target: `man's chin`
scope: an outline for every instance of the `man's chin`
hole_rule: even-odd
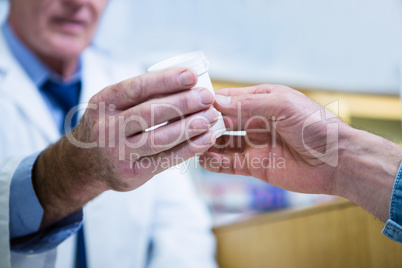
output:
[[[56,42],[51,43],[51,53],[56,57],[71,58],[78,57],[89,44],[80,40],[78,40],[75,38],[64,38],[64,40],[61,39]]]

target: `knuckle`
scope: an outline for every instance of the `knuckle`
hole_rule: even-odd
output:
[[[157,118],[158,117],[157,110],[157,109],[153,112],[155,113],[152,117],[151,108],[145,105],[143,105],[139,110],[138,108],[137,116],[146,123],[148,127],[151,127],[152,119],[153,116]]]
[[[144,114],[144,118],[149,125],[149,127],[153,127],[154,126],[165,122],[170,119],[170,111],[169,111],[163,107],[157,106],[153,108],[152,111],[148,111]]]
[[[90,104],[94,104],[96,105],[103,102],[104,103],[106,103],[107,98],[106,96],[106,92],[111,90],[112,86],[108,86],[96,94],[91,97],[89,101]]]
[[[151,145],[150,147],[154,147],[152,145],[161,146],[163,146],[169,143],[169,135],[165,135],[165,133],[162,135],[151,135]]]
[[[255,89],[256,94],[264,94],[271,93],[274,86],[266,84],[256,85],[256,91]]]
[[[281,106],[287,108],[287,109],[295,107],[296,104],[294,99],[293,94],[285,93],[284,92],[281,96],[280,100]]]
[[[156,136],[152,131],[150,132],[146,132],[148,133],[143,135],[147,135],[147,137],[146,141],[142,147],[141,150],[143,153],[143,154],[148,156],[150,155],[154,155],[156,151],[156,147],[158,147],[158,145],[156,143]]]
[[[148,141],[140,148],[141,154],[142,155],[147,156],[149,155],[153,155],[153,150],[151,144],[151,143],[152,142]]]
[[[182,114],[178,116],[180,116],[187,113],[189,111],[190,107],[190,103],[193,103],[194,106],[194,102],[192,102],[191,94],[180,94],[177,99],[177,105],[178,111]]]
[[[100,119],[99,120],[95,120],[92,125],[91,127],[92,131],[92,133],[94,133],[98,138],[100,135],[100,130],[104,128],[102,127],[105,126],[104,121],[105,120]]]
[[[172,72],[167,70],[163,72],[162,81],[162,83],[165,89],[166,88],[177,87],[177,88],[180,87],[180,83],[179,83],[178,79],[174,79],[173,73]]]
[[[189,144],[189,145],[185,147],[183,154],[184,158],[190,157],[194,155],[199,151],[196,150],[196,146],[193,145],[195,144]]]
[[[243,97],[242,95],[241,103],[246,106],[249,106],[254,104],[257,96],[255,95],[244,95]]]
[[[126,167],[127,174],[131,175],[129,176],[139,177],[143,171],[141,167],[140,163],[141,162],[137,161],[141,159],[138,159],[134,161],[127,166]]]
[[[189,130],[197,131],[204,131],[208,129],[209,125],[207,122],[208,119],[203,116],[196,116],[198,117],[193,118],[189,126]]]
[[[272,88],[272,90],[279,91],[283,91],[281,92],[285,91],[288,91],[289,89],[289,87],[281,85],[273,85]]]
[[[290,92],[286,92],[283,96],[283,99],[285,103],[289,106],[297,106],[301,103],[298,102],[300,101],[299,98],[295,98],[295,96],[294,92],[288,91]]]
[[[146,84],[146,80],[143,75],[136,77],[127,81],[127,86],[125,89],[126,95],[128,99],[132,101],[136,101],[142,99],[143,95],[143,90]],[[121,87],[124,87],[124,85],[121,85]]]

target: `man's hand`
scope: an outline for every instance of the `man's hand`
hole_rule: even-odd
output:
[[[145,74],[107,87],[91,98],[90,102],[79,124],[71,133],[43,152],[39,157],[34,167],[33,184],[37,195],[44,209],[42,228],[78,210],[87,202],[106,190],[129,191],[137,188],[159,173],[190,158],[207,150],[216,141],[213,133],[209,130],[218,118],[218,113],[212,106],[215,97],[207,89],[197,88],[190,89],[197,83],[197,75],[190,70],[182,68],[173,68],[162,72]],[[167,121],[170,123],[150,131],[145,130]]]
[[[227,130],[246,130],[246,137],[222,136],[217,140],[216,144],[200,157],[200,164],[209,171],[252,176],[282,188],[297,192],[331,194],[343,196],[365,208],[382,220],[387,220],[390,197],[393,183],[402,155],[401,147],[377,136],[351,128],[330,112],[301,93],[288,87],[269,85],[237,89],[233,88],[217,90],[216,107],[223,113]]]
[[[335,124],[330,124],[324,119],[304,129],[304,140],[302,135],[303,125],[309,117],[317,111],[324,111],[324,108],[299,92],[283,86],[262,85],[243,89],[225,89],[217,90],[217,102],[216,107],[223,113],[226,126],[229,130],[245,130],[247,135],[242,137],[230,136],[224,136],[206,153],[200,159],[205,168],[211,171],[252,176],[280,187],[295,191],[309,193],[330,193],[333,185],[334,168],[312,155],[307,148],[325,154],[327,145],[327,125],[329,132],[337,131],[338,127],[343,128],[347,126],[336,117],[332,118]],[[329,152],[324,160],[332,160],[335,155],[336,148],[330,148]],[[219,102],[223,95],[230,97],[230,104],[223,105],[223,101]],[[328,144],[332,146],[336,144]]]

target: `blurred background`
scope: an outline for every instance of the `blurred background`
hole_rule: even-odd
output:
[[[399,96],[401,82],[402,20],[402,2],[398,0],[329,0],[325,1],[313,0],[239,0],[235,1],[189,0],[150,0],[146,1],[110,0],[94,44],[118,60],[140,63],[145,69],[156,62],[175,55],[195,50],[204,50],[210,63],[210,75],[214,82],[214,87],[239,86],[263,83],[276,83],[288,85],[300,90],[323,105],[336,102],[338,114],[346,121],[358,127],[377,133],[397,142],[402,142],[400,118],[401,114]],[[208,204],[214,216],[216,224],[224,223],[253,213],[314,204],[329,201],[331,197],[320,195],[306,195],[291,193],[263,183],[255,179],[212,174],[200,169],[194,161],[186,166],[193,173],[199,192]],[[0,19],[3,20],[7,10],[7,1],[0,1]]]
[[[239,0],[235,1],[223,0],[218,1],[208,0],[153,0],[143,1],[121,0],[111,0],[95,42],[96,45],[105,49],[118,58],[130,61],[139,61],[148,66],[167,57],[194,50],[204,50],[211,64],[210,77],[221,80],[254,83],[269,82],[286,84],[299,87],[394,95],[399,94],[399,65],[401,52],[402,2],[398,0],[330,0],[326,1],[310,0],[301,1],[293,0]],[[7,1],[0,1],[0,15],[2,20],[7,9]]]
[[[96,42],[119,57],[142,61],[147,65],[177,54],[194,50],[204,50],[211,64],[211,77],[222,80],[253,83],[267,82],[280,83],[301,87],[350,91],[367,93],[398,94],[399,76],[398,69],[401,52],[402,3],[398,0],[330,0],[326,1],[310,0],[303,1],[289,0],[240,0],[234,1],[190,0],[152,0],[146,1],[112,0]]]

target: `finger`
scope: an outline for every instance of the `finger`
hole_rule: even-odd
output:
[[[300,105],[305,106],[312,104],[312,101],[308,99],[305,95],[295,90],[286,87],[280,86],[267,87],[263,86],[258,86],[250,90],[255,93],[233,96],[216,95],[215,107],[224,114],[230,116],[239,117],[239,112],[242,117],[251,117],[257,115],[263,116],[269,118],[273,116],[279,117],[279,115],[284,115],[289,114],[290,109],[301,108]]]
[[[206,152],[199,157],[199,162],[202,167],[207,170],[212,172],[219,173],[239,175],[246,176],[251,176],[248,166],[247,160],[244,155],[240,153],[232,154],[220,154],[213,152]]]
[[[107,106],[113,104],[118,109],[123,110],[136,105],[155,96],[175,93],[189,89],[195,85],[198,78],[193,70],[184,68],[170,68],[163,71],[151,73],[146,73],[136,77],[128,79],[107,87],[100,92],[100,101],[104,101]]]
[[[216,88],[215,93],[219,95],[232,96],[238,96],[248,94],[266,94],[271,92],[275,87],[275,85],[264,84],[264,85],[253,86],[238,88],[225,88],[217,89]]]
[[[141,177],[147,178],[147,180],[153,177],[154,175],[164,171],[189,159],[204,152],[214,144],[215,140],[214,134],[210,131],[202,134],[178,145],[166,151],[157,155],[148,156],[140,158],[132,162],[131,165],[133,170],[134,178],[138,175]]]
[[[239,136],[223,135],[217,139],[215,143],[212,147],[208,149],[208,152],[214,153],[225,154],[229,154],[242,152],[244,151],[247,144],[247,138],[243,136]]]
[[[123,118],[125,118],[125,134],[127,137],[170,120],[184,118],[186,115],[195,113],[206,109],[212,105],[214,101],[214,95],[208,90],[204,88],[193,88],[193,89],[164,97],[147,101],[129,109],[123,112]]]
[[[127,145],[132,148],[136,148],[137,157],[151,156],[168,150],[184,142],[209,130],[217,121],[219,114],[215,108],[211,107],[211,108],[187,117],[183,119],[160,127],[152,131],[139,134],[127,139]]]

